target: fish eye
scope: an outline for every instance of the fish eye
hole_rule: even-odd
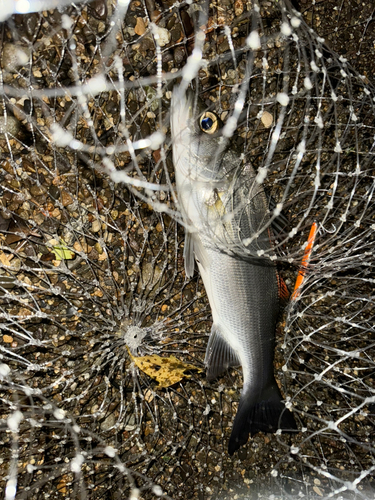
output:
[[[218,128],[219,124],[217,116],[213,113],[211,112],[206,112],[204,113],[203,113],[199,120],[199,125],[202,131],[208,134],[212,134],[216,132]]]

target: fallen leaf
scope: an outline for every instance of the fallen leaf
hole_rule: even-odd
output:
[[[158,388],[165,388],[171,386],[184,378],[184,377],[189,378],[191,377],[184,372],[191,370],[195,370],[201,373],[203,370],[195,366],[181,362],[175,356],[163,357],[156,355],[150,355],[138,357],[133,356],[129,353],[136,366],[149,376],[155,379],[159,383]]]
[[[52,240],[48,243],[52,246],[51,251],[55,256],[55,260],[59,261],[64,260],[71,260],[75,257],[75,253],[68,248],[65,243],[64,240],[60,240],[60,244],[56,240]]]
[[[0,251],[0,261],[4,266],[9,267],[11,266],[11,262],[10,262],[13,257],[13,254],[5,254],[4,252]]]

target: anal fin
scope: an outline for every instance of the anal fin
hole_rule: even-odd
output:
[[[217,377],[227,369],[232,366],[237,366],[241,364],[237,354],[235,352],[223,337],[218,326],[213,324],[206,351],[205,362],[207,369],[207,379],[212,380]]]

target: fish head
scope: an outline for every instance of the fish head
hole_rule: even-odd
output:
[[[222,136],[222,124],[218,116],[207,108],[199,98],[198,100],[192,90],[188,90],[185,94],[177,86],[173,92],[171,104],[171,131],[173,147],[173,153],[177,182],[179,177],[189,178],[192,180],[205,182],[225,180],[228,176],[228,171],[241,163],[239,154],[228,144],[228,140]]]
[[[197,231],[201,240],[209,241],[210,246],[238,255],[258,255],[258,251],[270,252],[270,239],[268,229],[269,213],[267,200],[262,187],[256,180],[256,174],[250,163],[245,163],[234,144],[222,135],[223,126],[216,114],[209,110],[201,101],[197,99],[192,91],[182,92],[178,87],[173,90],[171,105],[171,130],[177,195],[183,219],[190,232]]]

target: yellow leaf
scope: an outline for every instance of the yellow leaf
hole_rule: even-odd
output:
[[[66,245],[64,241],[65,240],[61,240],[59,244],[53,244],[51,251],[55,256],[55,260],[59,261],[64,260],[70,260],[74,258],[75,254],[75,253],[70,250]],[[56,240],[51,240],[56,243],[57,243]]]
[[[190,379],[190,375],[185,374],[186,371],[193,370],[200,372],[204,371],[203,370],[193,365],[187,364],[180,361],[172,355],[168,357],[161,357],[157,355],[151,355],[138,357],[133,356],[129,353],[132,359],[138,368],[148,375],[153,378],[159,383],[158,388],[166,388],[178,382],[185,377]]]

